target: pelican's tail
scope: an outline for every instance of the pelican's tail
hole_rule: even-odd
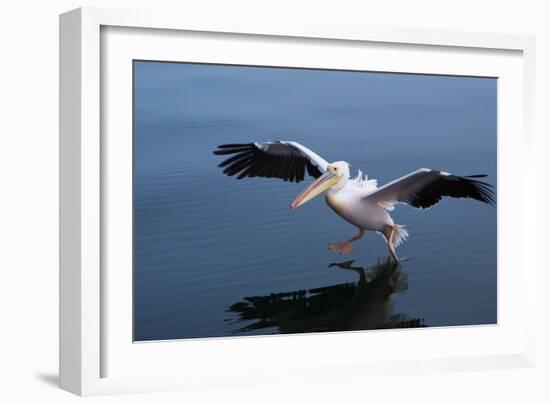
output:
[[[397,233],[394,238],[394,242],[393,243],[395,247],[399,246],[408,238],[409,234],[404,225],[401,225],[395,224],[395,228]]]

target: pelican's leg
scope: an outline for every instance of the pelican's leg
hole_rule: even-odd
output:
[[[397,227],[393,226],[391,228],[391,232],[388,240],[387,241],[388,248],[393,258],[398,262],[399,260],[398,256],[397,256],[394,244],[394,239],[397,232],[396,228]]]
[[[353,247],[352,242],[362,238],[365,232],[363,228],[358,228],[358,233],[349,239],[344,241],[329,244],[329,249],[333,252],[340,255],[348,254],[353,251]]]

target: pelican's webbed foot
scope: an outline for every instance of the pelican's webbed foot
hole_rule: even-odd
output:
[[[344,255],[349,254],[354,251],[353,250],[353,244],[350,242],[338,242],[334,243],[330,243],[328,249],[335,253],[339,255]]]
[[[340,255],[350,254],[353,250],[352,242],[362,238],[364,234],[364,230],[362,228],[358,228],[358,233],[349,239],[342,242],[338,242],[330,244],[328,248],[333,252]]]

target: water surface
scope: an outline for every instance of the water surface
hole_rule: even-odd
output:
[[[424,166],[463,175],[486,173],[488,182],[496,186],[496,79],[461,77],[145,62],[134,62],[134,332],[136,341],[223,336],[405,327],[487,324],[496,322],[496,209],[471,200],[446,199],[426,212],[401,205],[392,212],[395,222],[406,225],[411,236],[397,251],[406,260],[398,265],[386,260],[387,248],[378,234],[369,233],[355,245],[355,253],[344,257],[331,254],[326,244],[350,237],[356,230],[332,212],[320,197],[289,213],[288,206],[310,181],[290,184],[276,179],[250,178],[239,181],[223,175],[217,165],[223,160],[211,154],[218,144],[280,139],[295,140],[309,147],[329,161],[346,160],[351,164],[354,176],[358,168],[382,184]]]

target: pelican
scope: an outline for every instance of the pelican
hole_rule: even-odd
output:
[[[393,210],[396,204],[407,204],[412,207],[426,209],[437,203],[445,196],[456,198],[470,198],[494,206],[495,200],[491,185],[478,179],[488,175],[457,176],[444,171],[422,168],[379,187],[376,180],[369,179],[359,170],[356,178],[351,178],[349,162],[344,161],[328,162],[313,151],[294,141],[269,141],[244,144],[222,144],[214,151],[215,155],[230,156],[218,165],[224,169],[223,173],[229,176],[238,175],[237,179],[248,177],[278,178],[290,182],[302,182],[306,173],[316,179],[290,204],[290,211],[297,208],[320,194],[325,193],[325,201],[334,212],[357,228],[357,233],[349,239],[329,244],[329,250],[340,255],[352,253],[353,247],[352,243],[362,238],[366,231],[375,231],[382,235],[387,245],[390,255],[399,262],[396,249],[409,235],[404,225],[395,224],[389,212]]]

